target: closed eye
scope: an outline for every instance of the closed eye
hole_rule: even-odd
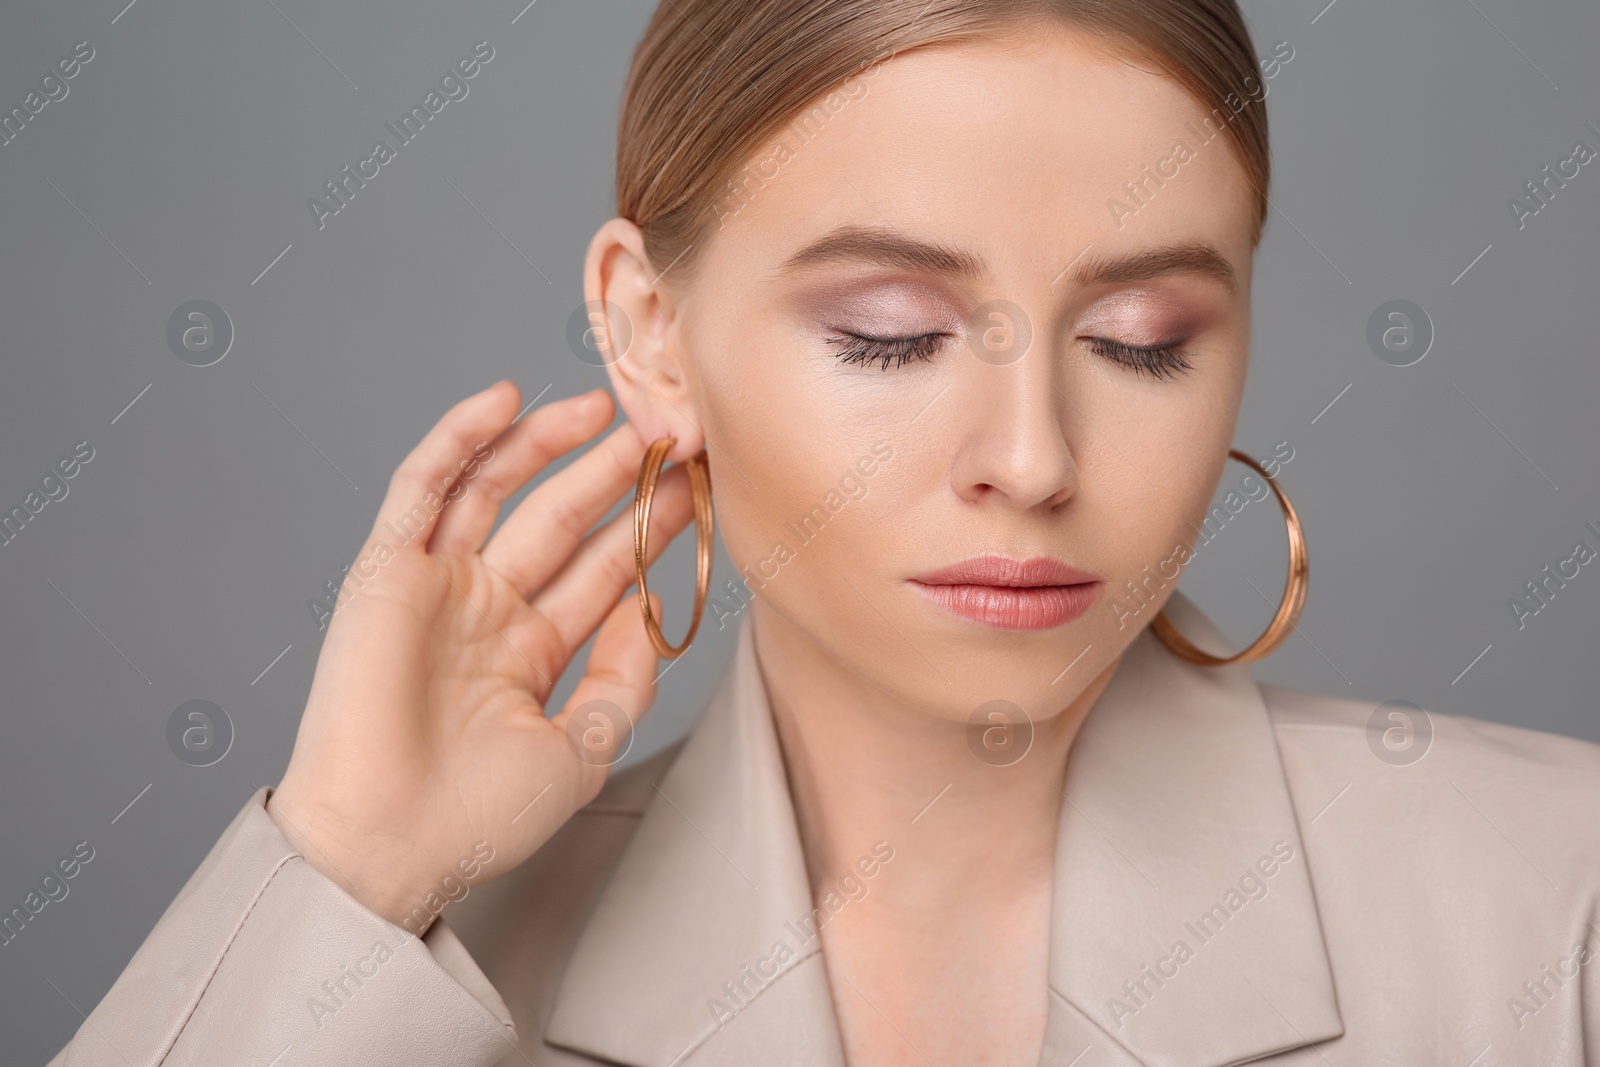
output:
[[[1135,346],[1105,338],[1087,338],[1090,351],[1139,374],[1169,380],[1193,368],[1183,349],[1175,344],[1155,346]]]
[[[927,361],[935,355],[949,334],[938,332],[906,337],[879,338],[845,331],[824,339],[835,347],[837,356],[843,363],[866,365],[877,363],[886,371],[891,365],[898,367],[912,361]]]

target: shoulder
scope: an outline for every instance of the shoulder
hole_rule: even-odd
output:
[[[1322,862],[1314,880],[1333,894],[1345,889],[1378,905],[1381,895],[1416,887],[1420,900],[1473,898],[1480,906],[1504,905],[1506,912],[1543,913],[1559,926],[1592,911],[1600,894],[1600,744],[1421,708],[1413,704],[1347,699],[1262,684],[1261,691],[1278,744],[1309,860]],[[1525,907],[1533,898],[1543,901],[1542,910]]]
[[[1505,802],[1515,805],[1563,797],[1573,802],[1600,801],[1600,744],[1574,738],[1425,709],[1404,701],[1378,702],[1313,693],[1265,683],[1259,687],[1281,749],[1326,766],[1347,770],[1361,778],[1382,778],[1385,768],[1409,768],[1418,779],[1436,780],[1464,774],[1488,774],[1505,795]]]
[[[1350,1034],[1359,1034],[1375,1019],[1438,1020],[1437,1031],[1465,1027],[1495,1048],[1511,1048],[1516,1062],[1556,1062],[1585,1040],[1585,1018],[1596,1018],[1592,981],[1575,982],[1581,966],[1600,956],[1600,758],[1600,744],[1405,705],[1334,697],[1263,684],[1261,692],[1277,739],[1342,1012]],[[1420,1046],[1410,1060],[1428,1059]],[[1391,1052],[1397,1037],[1383,1036]]]

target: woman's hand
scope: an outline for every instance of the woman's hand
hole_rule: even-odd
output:
[[[521,863],[599,791],[628,731],[609,706],[636,722],[653,698],[657,656],[643,628],[635,592],[618,601],[635,580],[631,510],[590,531],[635,483],[646,443],[626,424],[532,491],[489,539],[502,503],[554,459],[597,436],[613,419],[613,400],[601,390],[548,404],[513,422],[522,400],[514,384],[504,381],[460,403],[442,418],[396,470],[368,540],[347,575],[319,659],[291,760],[268,811],[305,858],[375,912],[420,934],[450,886],[499,874]],[[684,471],[674,467],[662,477],[652,511],[651,557],[688,524],[693,508]],[[575,653],[600,628],[582,681],[560,715],[547,719],[544,703]]]

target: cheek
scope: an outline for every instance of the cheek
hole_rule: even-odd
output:
[[[1110,592],[1121,590],[1127,580],[1138,580],[1148,568],[1172,580],[1182,564],[1179,546],[1192,547],[1214,490],[1223,473],[1235,425],[1238,399],[1234,382],[1220,374],[1215,381],[1189,395],[1176,396],[1142,422],[1138,433],[1119,435],[1120,456],[1113,452],[1102,473],[1106,506],[1096,509],[1098,521],[1116,540],[1102,542],[1111,564]]]
[[[894,416],[900,405],[880,391],[894,388],[895,374],[864,376],[841,373],[813,341],[776,327],[743,321],[729,324],[723,336],[743,338],[741,344],[720,344],[708,338],[700,350],[717,356],[697,359],[700,414],[709,441],[719,533],[740,576],[775,610],[808,631],[822,633],[849,627],[854,593],[837,575],[870,572],[885,550],[885,538],[905,525],[897,519],[903,488],[896,488],[911,456]]]
[[[809,419],[793,413],[794,404],[780,400],[769,407],[747,393],[713,425],[708,419],[707,432],[718,445],[712,455],[719,526],[731,558],[743,569],[767,562],[763,574],[768,578],[779,567],[814,590],[824,573],[856,557],[893,521],[887,509],[893,460],[879,459],[887,442],[856,426],[826,425],[827,413]],[[787,595],[806,595],[795,581]]]

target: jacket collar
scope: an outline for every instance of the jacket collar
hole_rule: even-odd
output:
[[[1050,961],[1050,1012],[1042,1063],[1065,1064],[1092,1047],[1102,1051],[1092,1062],[1172,1067],[1225,1067],[1337,1036],[1343,1032],[1298,826],[1266,707],[1247,667],[1202,668],[1174,658],[1146,628],[1134,641],[1073,742],[1058,832]],[[552,1045],[635,1067],[708,1067],[756,1062],[843,1067],[844,1061],[818,937],[805,922],[814,907],[783,764],[747,615],[730,670],[664,778],[586,925],[563,977],[543,1039]],[[1223,648],[1227,642],[1180,592],[1164,609],[1175,625],[1204,645]]]

